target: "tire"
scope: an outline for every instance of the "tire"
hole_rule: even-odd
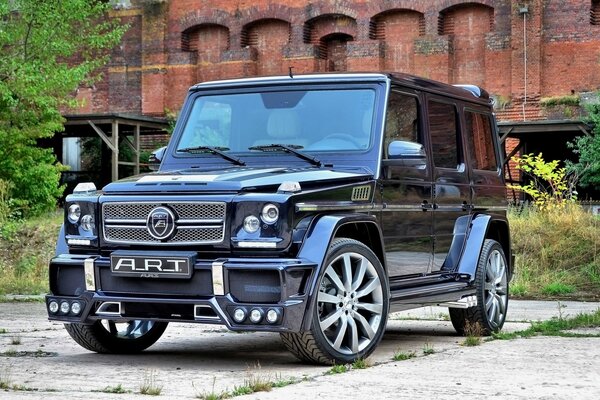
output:
[[[508,269],[505,255],[502,247],[497,241],[486,239],[484,243],[478,263],[475,279],[477,305],[466,309],[450,308],[449,312],[452,323],[457,332],[461,335],[479,333],[486,336],[501,329],[505,321],[508,307],[509,290],[508,275]]]
[[[323,269],[316,288],[316,301],[310,330],[298,333],[281,333],[282,341],[289,350],[300,359],[307,362],[321,364],[351,363],[358,359],[368,358],[382,338],[386,326],[389,308],[389,288],[387,276],[379,260],[371,250],[362,243],[352,239],[336,238],[329,249]]]
[[[163,334],[168,324],[167,322],[159,322],[143,320],[133,320],[120,323],[116,323],[110,320],[100,320],[91,325],[75,324],[65,324],[65,328],[71,337],[80,345],[88,350],[100,353],[119,354],[139,353],[154,344]]]

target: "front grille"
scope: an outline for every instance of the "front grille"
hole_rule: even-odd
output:
[[[223,241],[225,228],[225,214],[226,206],[224,202],[167,202],[163,203],[153,202],[127,203],[123,202],[107,202],[102,205],[103,232],[104,240],[109,243],[131,244],[172,245],[190,245],[219,243]],[[159,240],[150,235],[147,226],[148,216],[153,209],[160,206],[169,208],[175,216],[175,233],[167,239]]]

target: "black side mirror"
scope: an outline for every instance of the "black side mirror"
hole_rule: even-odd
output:
[[[159,168],[165,152],[166,150],[166,146],[164,146],[152,152],[149,157],[148,161],[148,165],[149,169],[153,171],[157,171]]]

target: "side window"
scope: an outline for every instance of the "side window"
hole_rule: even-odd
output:
[[[387,159],[388,144],[399,140],[417,143],[422,143],[420,134],[418,129],[418,102],[416,97],[392,91],[389,96],[386,116],[385,120],[384,143],[384,154]]]
[[[457,123],[457,116],[456,107],[451,104],[438,102],[429,100],[428,104],[429,118],[429,124],[434,164],[437,167],[456,169],[462,162],[462,156],[458,138]]]
[[[488,115],[467,111],[465,113],[465,133],[467,138],[469,155],[474,169],[496,171],[497,165],[496,154],[493,141],[492,121]]]

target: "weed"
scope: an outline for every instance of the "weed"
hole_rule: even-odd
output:
[[[20,345],[22,343],[21,338],[20,336],[13,336],[11,339],[11,344],[14,345]]]
[[[465,326],[465,330],[464,328],[466,338],[462,343],[463,346],[476,346],[481,345],[482,341],[481,337],[483,333],[483,330],[481,326],[478,322],[472,324],[470,321],[466,321]]]
[[[521,337],[525,338],[537,335],[554,336],[579,337],[599,337],[600,335],[587,335],[565,332],[566,331],[581,328],[585,328],[600,327],[600,308],[595,313],[589,314],[580,314],[572,318],[567,319],[560,317],[540,322],[534,322],[528,329],[512,333],[493,333],[492,338],[500,340],[508,340]],[[559,304],[559,309],[563,306]]]
[[[253,389],[246,385],[238,386],[236,385],[231,393],[232,397],[245,395],[253,393]]]
[[[528,293],[527,286],[522,282],[519,283],[511,285],[510,291],[512,296],[519,297],[525,296]]]
[[[8,365],[3,369],[5,370],[0,371],[0,389],[5,390],[10,388],[11,387],[12,375],[11,367],[12,366]]]
[[[287,386],[299,382],[296,378],[291,377],[287,378],[283,378],[279,375],[276,380],[272,383],[272,387],[277,388],[279,388]]]
[[[427,342],[424,345],[422,350],[424,355],[431,355],[435,353],[435,351],[433,345],[432,345]]]
[[[130,393],[131,391],[124,389],[121,384],[119,384],[115,386],[108,386],[101,390],[100,392],[105,393],[119,394]]]
[[[326,372],[326,374],[331,375],[343,373],[347,372],[349,369],[348,365],[342,364],[335,364],[337,365],[333,365],[331,369]]]
[[[157,374],[155,370],[146,370],[144,374],[143,380],[140,386],[140,394],[151,395],[156,396],[161,394],[162,389],[162,385],[159,385],[156,380],[156,374]]]
[[[245,386],[249,387],[253,391],[251,392],[271,391],[272,387],[272,384],[269,379],[264,377],[259,374],[251,374],[245,381]]]
[[[0,330],[0,334],[6,334],[8,331],[6,329],[2,328]]]
[[[368,360],[360,358],[359,358],[352,363],[352,369],[364,369],[368,368],[372,366],[372,363]]]
[[[15,349],[9,349],[5,351],[1,354],[7,357],[16,357],[18,353],[17,352]]]
[[[404,361],[416,357],[416,353],[414,351],[408,352],[402,352],[398,351],[394,353],[393,358],[394,361]]]
[[[209,392],[203,391],[202,393],[198,393],[196,394],[196,398],[204,400],[220,400],[228,398],[232,396],[233,395],[226,391],[218,392],[216,392],[215,389],[216,377],[213,377],[212,388],[213,389]],[[192,381],[192,386],[194,386],[195,387],[193,382]]]

